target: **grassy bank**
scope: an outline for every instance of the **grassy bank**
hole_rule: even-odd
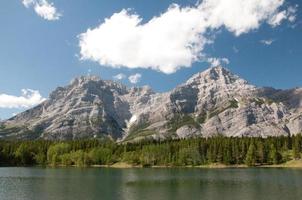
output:
[[[275,165],[277,164],[269,165],[263,165],[260,167],[271,168],[302,168],[302,160],[300,159],[298,160],[291,160],[284,163],[279,164]]]
[[[263,165],[261,165],[249,166],[245,164],[237,165],[229,165],[218,163],[214,163],[205,165],[201,165],[191,166],[193,165],[187,166],[163,166],[165,165],[157,166],[147,166],[150,168],[196,168],[215,169],[234,168],[301,168],[302,170],[302,160],[292,160],[281,164]],[[99,167],[118,168],[124,169],[131,168],[146,168],[145,166],[139,165],[132,165],[127,163],[121,162],[120,162],[110,165],[93,165],[90,167]]]
[[[48,167],[82,167],[103,168],[112,168],[121,169],[142,168],[193,168],[214,169],[229,169],[236,168],[234,169],[243,168],[293,168],[302,169],[302,160],[292,160],[284,163],[278,164],[270,164],[258,165],[250,166],[245,164],[235,165],[228,165],[220,163],[215,163],[203,165],[191,165],[181,166],[161,165],[147,166],[130,164],[125,162],[118,162],[113,164],[103,165],[89,165],[84,166],[70,165],[61,165],[53,166],[49,165]]]

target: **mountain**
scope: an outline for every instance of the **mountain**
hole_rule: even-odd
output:
[[[109,138],[119,141],[134,141],[149,138],[158,139],[198,137],[209,137],[217,135],[222,135],[230,137],[249,136],[259,136],[263,137],[298,134],[302,129],[302,87],[288,90],[279,90],[272,88],[261,88],[255,87],[223,67],[212,67],[203,72],[196,74],[187,81],[171,91],[164,93],[156,93],[149,86],[129,88],[119,83],[103,80],[95,76],[83,76],[75,79],[67,86],[59,87],[52,92],[47,100],[37,106],[1,123],[0,128],[0,137],[6,139],[33,139],[66,140],[85,138]]]

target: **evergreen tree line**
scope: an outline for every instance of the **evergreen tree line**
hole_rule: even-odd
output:
[[[301,158],[302,144],[302,139],[301,135],[289,137],[249,138],[248,137],[238,138],[217,137],[209,138],[201,138],[181,140],[157,141],[144,141],[136,143],[118,144],[111,141],[89,140],[67,141],[63,142],[55,141],[0,141],[0,166],[21,166],[40,165],[63,166],[70,166],[111,165],[118,162],[122,162],[134,165],[149,166],[194,166],[218,163],[229,165],[238,165],[245,164],[249,166],[277,164],[283,163],[290,160]]]

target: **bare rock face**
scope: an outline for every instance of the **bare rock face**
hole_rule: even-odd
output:
[[[128,88],[122,84],[111,81],[105,81],[95,76],[81,77],[74,79],[67,87],[59,87],[51,93],[48,99],[39,105],[20,114],[8,120],[1,122],[0,127],[0,137],[8,139],[34,139],[67,140],[83,138],[108,138],[126,142],[144,139],[168,139],[195,137],[209,137],[217,135],[222,135],[231,137],[248,136],[253,137],[258,136],[263,137],[296,134],[302,131],[302,88],[287,90],[278,90],[271,88],[257,88],[224,68],[220,67],[214,67],[191,77],[188,81],[165,93],[155,93],[149,86]]]
[[[196,137],[200,136],[200,132],[196,127],[188,125],[185,125],[181,127],[176,130],[176,132],[177,138],[181,138],[182,139]]]

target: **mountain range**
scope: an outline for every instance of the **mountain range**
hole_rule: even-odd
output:
[[[146,139],[152,139],[159,140],[198,137],[210,137],[220,135],[231,137],[240,137],[244,136],[255,137],[283,136],[299,134],[302,130],[302,88],[297,88],[285,90],[276,89],[269,87],[257,87],[250,84],[245,80],[234,74],[227,69],[219,66],[210,68],[193,76],[189,80],[170,91],[163,93],[156,93],[148,86],[130,88],[120,83],[108,80],[103,80],[96,76],[84,76],[76,78],[67,86],[57,88],[50,94],[48,99],[37,106],[0,123],[0,139],[15,139],[32,140],[36,139],[57,140],[71,140],[89,138],[108,138],[121,142],[131,142]]]

